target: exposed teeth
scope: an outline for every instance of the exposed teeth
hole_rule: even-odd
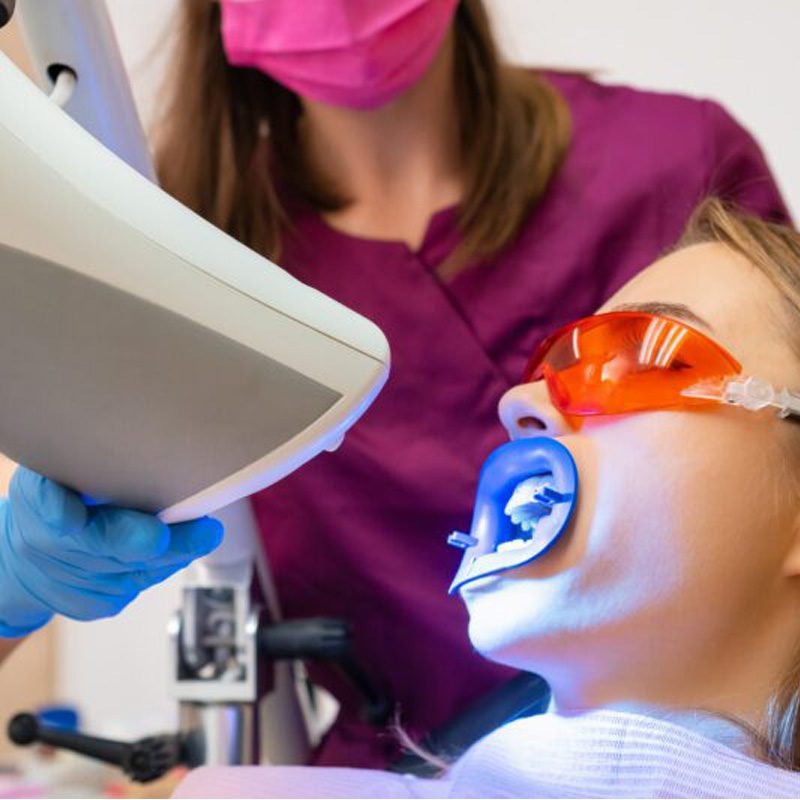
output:
[[[543,517],[551,513],[552,503],[546,495],[546,489],[552,489],[552,474],[547,474],[530,477],[518,483],[504,509],[504,513],[509,517],[516,529],[512,534],[512,538],[498,542],[495,547],[496,552],[511,551],[522,548],[529,544],[534,536],[538,522]]]
[[[497,552],[508,551],[518,549],[525,546],[529,543],[530,539],[512,539],[512,540],[500,543],[496,548]]]
[[[504,510],[514,524],[519,526],[525,532],[533,532],[539,519],[551,512],[550,504],[541,500],[539,496],[543,489],[551,486],[552,476],[548,474],[532,477],[520,482],[515,488]]]

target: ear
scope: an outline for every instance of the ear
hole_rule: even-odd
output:
[[[788,577],[800,577],[800,509],[797,510],[792,523],[792,528],[788,538],[789,546],[783,561],[783,572]]]

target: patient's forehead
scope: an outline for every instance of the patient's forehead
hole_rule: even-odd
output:
[[[768,279],[743,256],[720,243],[704,243],[678,250],[656,261],[623,286],[599,310],[608,311],[621,304],[664,302],[684,305],[710,324],[709,336],[727,348],[742,364],[744,372],[780,382],[792,379],[798,367],[786,337],[785,311],[778,291]]]

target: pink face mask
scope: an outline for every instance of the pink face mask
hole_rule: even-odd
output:
[[[330,104],[362,109],[374,108],[386,103],[414,84],[430,65],[446,34],[459,0],[220,0],[222,12],[222,39],[228,62],[233,65],[258,68],[299,95]]]

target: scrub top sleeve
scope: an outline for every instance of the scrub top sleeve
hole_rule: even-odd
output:
[[[780,222],[790,222],[790,214],[758,142],[738,121],[721,106],[713,101],[704,101],[703,105],[706,119],[708,163],[707,193],[761,217]]]

